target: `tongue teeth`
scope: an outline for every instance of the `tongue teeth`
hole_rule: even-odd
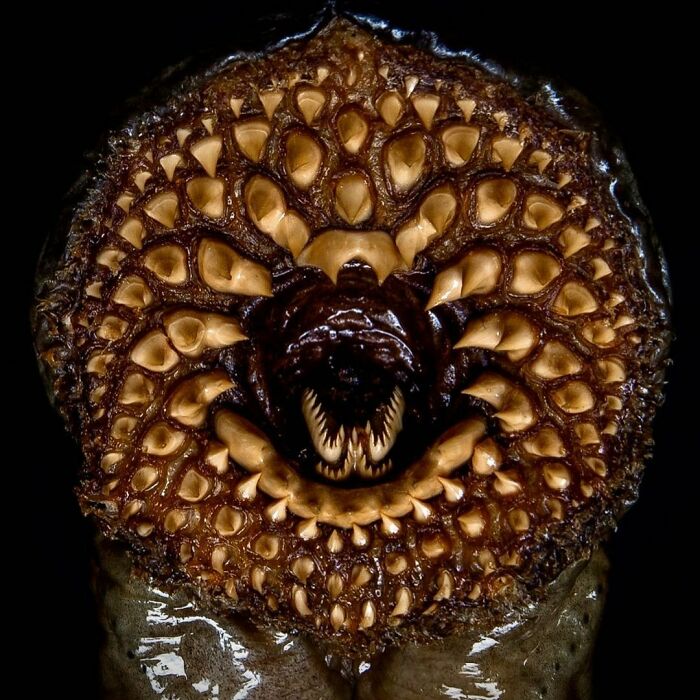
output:
[[[401,390],[396,386],[388,403],[381,409],[381,426],[375,430],[368,419],[364,429],[355,426],[346,430],[342,425],[334,437],[330,433],[327,415],[315,391],[308,389],[304,391],[302,399],[302,411],[315,449],[324,461],[317,464],[316,472],[332,480],[344,480],[354,473],[363,478],[372,479],[378,478],[391,469],[391,461],[382,462],[393,446],[402,427],[402,418],[405,404]]]

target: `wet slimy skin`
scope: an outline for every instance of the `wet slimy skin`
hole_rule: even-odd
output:
[[[505,79],[464,58],[444,57],[386,41],[342,19],[312,35],[259,57],[231,59],[197,78],[160,110],[143,116],[114,140],[100,176],[75,214],[63,255],[40,286],[36,311],[37,343],[52,395],[84,447],[85,465],[78,490],[84,512],[95,515],[103,532],[128,543],[137,559],[157,580],[192,585],[219,608],[250,611],[254,620],[286,631],[299,629],[352,653],[373,651],[401,638],[439,636],[525,606],[570,563],[586,555],[635,497],[660,388],[668,335],[665,292],[638,225],[620,209],[597,138],[549,108],[533,104]]]

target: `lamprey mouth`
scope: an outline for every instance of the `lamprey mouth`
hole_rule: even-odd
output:
[[[183,84],[162,107],[135,120],[112,142],[75,216],[57,260],[43,264],[35,316],[39,354],[52,396],[82,447],[85,462],[77,488],[82,510],[96,517],[104,534],[122,539],[156,580],[184,581],[221,607],[246,611],[253,621],[306,632],[342,653],[371,653],[403,639],[433,639],[477,619],[498,620],[505,610],[527,610],[566,565],[588,555],[635,497],[662,385],[669,335],[666,293],[641,208],[628,211],[637,196],[617,151],[605,161],[606,143],[580,106],[536,81],[514,78],[472,57],[417,48],[378,28],[336,19],[314,33],[261,53],[229,58]]]
[[[306,389],[303,394],[302,403],[302,410],[315,450],[322,459],[315,467],[317,473],[333,481],[343,481],[354,475],[369,480],[384,476],[392,467],[391,459],[385,459],[394,445],[403,426],[402,422],[405,404],[401,389],[396,387],[387,403],[381,404],[364,426],[352,426],[338,425],[312,389]]]

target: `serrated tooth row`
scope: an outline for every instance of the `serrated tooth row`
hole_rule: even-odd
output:
[[[310,389],[306,389],[303,394],[302,401],[302,410],[314,447],[319,455],[328,462],[335,463],[340,458],[345,440],[345,431],[342,426],[336,435],[332,438],[328,430],[326,414],[316,393]]]
[[[384,412],[383,423],[381,430],[377,432],[373,431],[369,422],[367,424],[366,430],[368,437],[369,450],[372,461],[376,463],[383,459],[392,448],[396,441],[397,437],[403,426],[402,420],[405,403],[400,387],[396,387],[389,402]]]

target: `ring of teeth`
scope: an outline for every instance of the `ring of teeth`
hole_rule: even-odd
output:
[[[104,529],[136,544],[148,569],[163,571],[163,557],[190,581],[259,616],[328,639],[374,648],[403,629],[440,631],[459,609],[466,620],[507,600],[528,600],[611,524],[610,513],[630,501],[647,447],[648,429],[658,392],[668,327],[661,296],[651,288],[635,233],[613,199],[589,149],[591,138],[527,103],[508,83],[476,66],[399,48],[339,19],[312,37],[258,58],[231,61],[204,77],[167,112],[116,146],[98,196],[100,211],[76,216],[69,247],[56,272],[41,288],[36,312],[40,354],[60,408],[82,437],[88,475],[78,486],[82,507],[101,521]],[[380,294],[400,286],[419,297],[428,328],[444,327],[449,347],[432,347],[451,370],[424,382],[439,398],[416,407],[416,390],[397,385],[369,420],[338,424],[314,387],[300,386],[300,404],[272,407],[279,413],[300,411],[316,466],[312,475],[291,461],[274,429],[245,403],[245,362],[260,342],[249,322],[252,311],[284,298],[291,280],[308,279],[321,290],[341,289],[347,274],[369,273]],[[397,458],[399,444],[408,438],[425,441],[423,452],[407,465]],[[422,412],[421,435],[407,435],[407,416]],[[431,421],[441,411],[451,422]]]

